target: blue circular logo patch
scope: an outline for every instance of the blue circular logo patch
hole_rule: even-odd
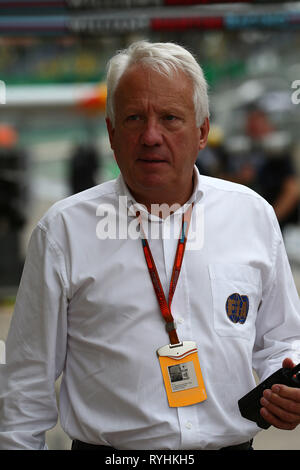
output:
[[[241,295],[237,293],[232,293],[228,298],[226,302],[226,313],[230,320],[234,323],[241,323],[241,324],[245,323],[248,314],[249,308],[249,300],[247,295]]]

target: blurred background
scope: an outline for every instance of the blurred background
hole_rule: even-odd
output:
[[[188,48],[201,63],[209,84],[211,115],[211,128],[208,147],[198,155],[197,164],[202,173],[242,183],[256,190],[273,205],[281,227],[297,287],[300,293],[300,133],[300,2],[245,1],[241,2],[181,0],[33,0],[0,1],[0,339],[6,339],[30,234],[38,220],[55,201],[99,183],[115,177],[118,173],[106,133],[104,116],[106,92],[105,69],[108,59],[118,50],[138,39],[157,41],[174,41]],[[255,441],[255,449],[300,449],[300,431],[279,431],[272,428],[260,433]],[[59,424],[46,434],[49,449],[68,449],[71,443]]]

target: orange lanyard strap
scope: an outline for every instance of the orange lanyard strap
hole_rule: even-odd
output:
[[[142,245],[147,266],[154,289],[160,308],[162,314],[166,322],[166,329],[169,335],[171,345],[172,344],[178,344],[179,340],[176,331],[176,326],[171,311],[171,304],[177,284],[181,269],[184,255],[188,231],[193,205],[190,205],[182,218],[181,236],[178,241],[177,247],[169,290],[168,302],[167,302],[152,254],[147,240],[143,230],[140,215],[139,217],[140,225],[143,236],[142,241]]]

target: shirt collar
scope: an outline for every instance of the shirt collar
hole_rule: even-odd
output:
[[[135,200],[123,178],[121,172],[116,181],[117,187],[117,193],[122,197],[120,201],[121,204],[126,206],[128,212],[128,216],[136,217],[137,210],[139,211],[142,217],[146,218],[154,222],[161,222],[162,219],[154,215],[149,213],[145,206],[139,203]],[[194,164],[193,177],[193,191],[188,201],[175,212],[172,214],[175,216],[184,213],[190,204],[194,203],[195,204],[199,202],[203,195],[203,191],[201,188],[201,176],[197,167]]]

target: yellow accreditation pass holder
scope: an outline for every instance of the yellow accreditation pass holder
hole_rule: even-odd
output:
[[[192,341],[184,341],[177,344],[170,344],[162,347],[157,350],[168,400],[170,407],[181,407],[203,402],[207,397],[199,361],[196,343]]]

